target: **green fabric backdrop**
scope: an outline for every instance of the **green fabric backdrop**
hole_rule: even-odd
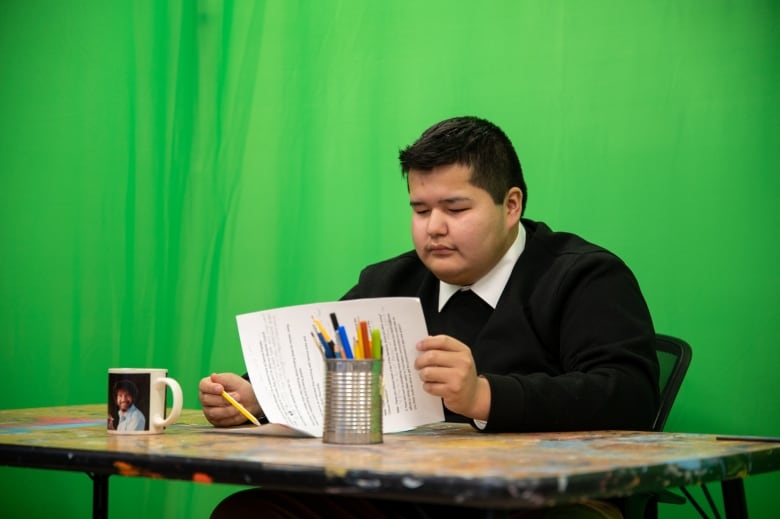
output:
[[[644,290],[659,331],[684,337],[694,347],[694,359],[667,430],[780,435],[778,348],[780,334],[777,197],[780,186],[780,7],[773,0],[424,2],[420,1],[102,1],[6,0],[0,4],[0,294],[0,338],[3,372],[2,409],[102,402],[108,366],[163,366],[182,382],[187,407],[197,407],[197,380],[211,371],[243,370],[234,317],[238,313],[339,297],[356,279],[360,266],[409,249],[407,194],[396,161],[397,152],[432,122],[470,113],[492,119],[512,137],[526,171],[530,197],[527,216],[583,235],[617,252],[632,266]],[[89,513],[91,484],[85,475],[2,467],[0,471],[0,516],[38,516],[83,517]],[[112,477],[111,518],[135,517],[140,508],[160,517],[206,517],[217,501],[237,488]],[[769,517],[775,507],[780,475],[761,475],[745,481],[753,517]],[[697,517],[692,507],[662,507],[664,517]]]

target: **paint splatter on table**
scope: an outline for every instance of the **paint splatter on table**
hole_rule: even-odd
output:
[[[0,464],[134,476],[190,480],[201,483],[218,482],[315,492],[362,494],[422,501],[498,507],[539,507],[591,498],[602,498],[734,478],[780,469],[780,443],[748,441],[718,441],[714,435],[617,431],[485,435],[464,424],[436,424],[405,433],[387,434],[381,444],[354,446],[325,444],[318,438],[294,438],[222,433],[207,423],[199,410],[184,410],[178,423],[159,435],[123,436],[106,434],[105,405],[74,406],[0,411]]]

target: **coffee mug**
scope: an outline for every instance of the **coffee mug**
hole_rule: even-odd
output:
[[[108,412],[107,431],[112,434],[158,434],[178,419],[182,409],[183,399],[181,387],[177,381],[167,376],[167,370],[146,368],[110,368],[108,372]],[[166,418],[167,387],[171,388],[173,404],[170,413]]]

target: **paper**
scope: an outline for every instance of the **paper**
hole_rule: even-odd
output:
[[[322,437],[323,424],[325,363],[322,354],[311,337],[313,318],[319,319],[327,327],[331,322],[329,313],[336,313],[340,324],[353,331],[360,320],[368,321],[370,329],[377,328],[381,332],[383,352],[383,432],[388,433],[408,430],[419,426],[444,420],[441,399],[425,392],[413,364],[417,355],[415,344],[428,335],[420,301],[416,298],[373,298],[301,305],[239,315],[236,317],[245,362],[257,399],[270,422],[283,425],[312,436]]]

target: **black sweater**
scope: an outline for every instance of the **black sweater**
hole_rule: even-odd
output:
[[[489,380],[491,391],[491,409],[486,432],[630,429],[645,430],[650,428],[658,406],[658,366],[653,347],[654,333],[651,317],[635,277],[625,264],[615,255],[572,234],[551,231],[545,224],[523,219],[522,223],[527,231],[526,244],[496,307],[471,347],[478,371]],[[358,282],[343,299],[400,296],[420,297],[430,334],[448,333],[438,322],[438,281],[419,259],[414,250],[393,258],[367,267],[361,273]],[[463,418],[448,412],[448,420]]]

